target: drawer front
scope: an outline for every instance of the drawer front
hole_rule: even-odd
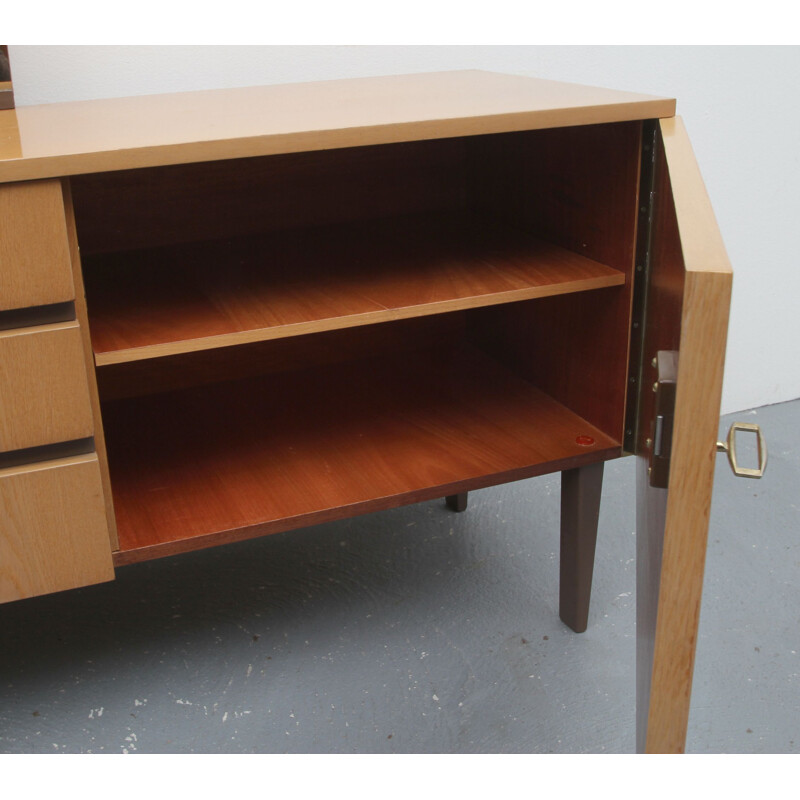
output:
[[[79,324],[73,321],[62,323],[0,332],[0,452],[39,446],[89,437],[93,432],[93,422],[84,355]]]
[[[66,227],[64,205],[60,180],[47,180],[0,186],[0,311],[71,301],[75,296]]]
[[[113,575],[110,545],[97,455],[89,454],[15,468],[0,469],[0,603],[111,580]]]

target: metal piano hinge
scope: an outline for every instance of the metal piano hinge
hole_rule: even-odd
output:
[[[635,453],[638,439],[640,390],[642,384],[647,297],[650,271],[650,260],[655,188],[655,160],[657,141],[657,121],[651,120],[643,123],[636,247],[633,282],[633,293],[630,338],[630,350],[623,449],[628,453]]]

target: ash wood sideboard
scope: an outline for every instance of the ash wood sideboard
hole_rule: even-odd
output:
[[[631,453],[640,460],[637,696],[639,749],[671,753],[684,748],[711,493],[731,276],[707,196],[673,100],[507,75],[464,71],[57,104],[0,111],[0,600],[9,601],[110,580],[122,565],[433,498],[462,511],[469,490],[555,471],[562,479],[561,616],[576,631],[586,627],[603,462]]]

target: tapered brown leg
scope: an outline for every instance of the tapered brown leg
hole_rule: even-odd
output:
[[[563,622],[577,632],[584,632],[587,627],[604,466],[604,462],[594,464],[562,472],[561,497],[560,601],[560,616]]]
[[[467,509],[468,497],[467,491],[459,494],[453,495],[446,497],[446,503],[449,509],[456,512],[462,512]]]

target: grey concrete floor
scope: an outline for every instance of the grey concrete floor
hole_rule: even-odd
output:
[[[114,583],[0,606],[0,753],[630,753],[634,747],[635,553],[634,462],[630,457],[607,465],[589,630],[578,636],[561,625],[557,613],[559,476],[549,476],[472,493],[468,511],[457,515],[432,502],[121,569]],[[771,444],[770,465],[763,481],[736,480],[719,458],[687,750],[698,753],[796,753],[800,748],[800,530],[796,495],[800,473],[800,401],[740,413],[722,421],[721,433],[732,419],[760,422]]]

